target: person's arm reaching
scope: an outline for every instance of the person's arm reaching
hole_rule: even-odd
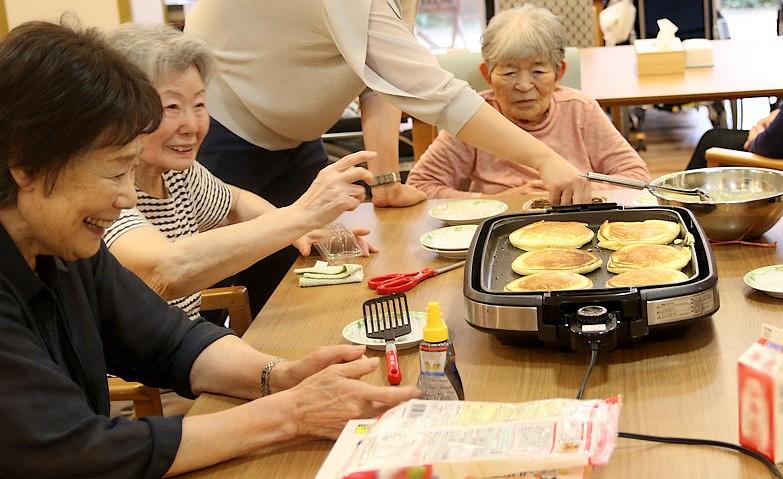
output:
[[[364,347],[342,345],[320,349],[303,360],[287,363],[279,363],[272,369],[270,378],[273,394],[219,413],[188,417],[183,420],[182,435],[177,455],[166,476],[178,474],[224,461],[267,446],[304,438],[336,438],[347,420],[362,417],[372,417],[403,401],[417,397],[420,393],[415,387],[383,387],[371,385],[358,379],[375,370],[379,363],[377,358],[369,359],[363,357]],[[260,371],[271,358],[258,352],[235,337],[225,337],[212,344],[201,353],[194,364],[191,373],[194,392],[212,391],[250,399],[260,396]]]
[[[396,107],[378,95],[370,92],[360,96],[361,119],[365,149],[375,151],[379,157],[367,168],[376,176],[391,173],[399,173],[399,130],[401,111]],[[396,182],[372,187],[372,201],[375,206],[384,207],[401,207],[408,206],[421,202],[426,198],[425,194],[412,186]]]
[[[363,64],[348,61],[367,86],[402,110],[426,122],[445,129],[470,145],[518,163],[535,168],[549,191],[551,204],[589,202],[591,198],[590,185],[580,176],[578,170],[548,147],[519,128],[490,106],[464,82],[456,79],[441,68],[432,54],[418,42],[412,32],[401,20],[389,2],[373,2],[366,33],[358,28],[351,31],[336,28],[332,31],[338,48],[351,49],[351,45],[365,42],[360,36],[367,38],[367,55],[349,57],[365,59]],[[327,18],[332,13],[326,8]]]
[[[488,104],[484,103],[457,134],[458,138],[473,146],[490,152],[496,155],[536,169],[548,191],[551,204],[589,203],[591,199],[591,189],[589,183],[579,175],[580,171],[546,145],[512,123]]]
[[[127,231],[110,245],[110,251],[128,268],[138,275],[165,299],[174,299],[204,289],[252,264],[298,239],[303,235],[333,220],[342,212],[355,208],[364,199],[364,188],[352,183],[359,180],[372,183],[373,176],[368,170],[354,166],[359,163],[374,160],[375,154],[368,152],[360,152],[346,157],[321,171],[309,189],[291,206],[274,210],[247,221],[214,229],[172,242],[152,225],[138,227]]]

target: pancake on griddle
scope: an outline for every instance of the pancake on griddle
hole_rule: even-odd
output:
[[[662,245],[670,243],[678,237],[681,231],[680,225],[676,222],[661,220],[647,220],[639,222],[611,222],[607,220],[601,226],[598,233],[598,246],[606,249],[617,250],[624,246],[632,244],[657,244]]]
[[[608,261],[607,270],[613,273],[623,273],[629,270],[652,267],[659,267],[679,270],[686,266],[691,260],[691,253],[689,248],[677,248],[666,245],[632,244],[623,247],[611,254]]]
[[[607,287],[616,287],[639,286],[665,284],[682,282],[688,279],[687,275],[678,270],[674,269],[657,267],[648,267],[646,268],[634,269],[618,275],[608,280],[606,284]]]
[[[546,248],[579,248],[593,239],[595,233],[588,228],[586,223],[573,222],[539,221],[525,226],[514,231],[508,236],[512,245],[522,250],[531,251]]]
[[[575,273],[588,273],[602,266],[602,260],[594,254],[580,249],[546,248],[544,249],[526,252],[518,256],[512,263],[512,269],[517,273],[521,275],[528,275],[544,271],[567,271]]]
[[[590,279],[580,274],[562,271],[544,271],[519,278],[507,284],[504,289],[506,291],[515,292],[538,291],[568,290],[587,289],[592,288],[593,284]]]

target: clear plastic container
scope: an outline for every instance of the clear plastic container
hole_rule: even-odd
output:
[[[362,250],[356,237],[343,223],[335,223],[324,226],[322,229],[325,233],[325,237],[313,244],[323,259],[330,262],[340,261],[362,255]]]

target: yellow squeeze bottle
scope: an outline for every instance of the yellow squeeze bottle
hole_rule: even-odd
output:
[[[440,306],[438,302],[429,302],[427,306],[427,323],[423,331],[423,338],[420,344],[420,374],[417,386],[423,392],[422,399],[443,400],[464,400],[463,385],[456,366],[454,349],[452,344],[449,340],[448,329],[442,317]]]

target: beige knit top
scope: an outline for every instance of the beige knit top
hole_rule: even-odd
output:
[[[211,115],[230,130],[251,143],[272,150],[293,148],[302,142],[316,139],[336,122],[351,101],[367,90],[381,95],[402,110],[424,121],[456,134],[481,106],[484,100],[464,82],[443,71],[429,51],[418,43],[411,30],[416,0],[200,0],[186,20],[186,31],[205,39],[215,52],[216,71],[208,86],[208,105]]]

